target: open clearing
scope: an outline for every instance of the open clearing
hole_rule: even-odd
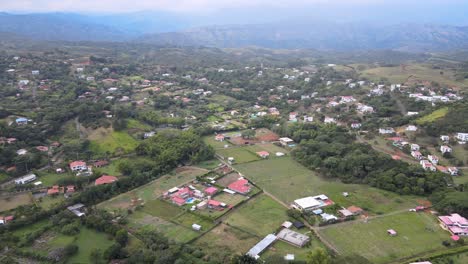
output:
[[[232,148],[221,149],[217,150],[217,153],[224,157],[227,160],[228,157],[233,157],[235,161],[235,163],[243,163],[255,161],[260,159],[260,157],[258,156],[253,152],[246,149],[242,147],[230,147]]]
[[[18,194],[9,196],[4,196],[0,197],[0,212],[7,211],[15,208],[19,206],[24,205],[31,204],[32,202],[31,198],[29,193],[20,193],[22,194]]]
[[[265,190],[284,202],[288,204],[299,198],[312,195],[325,194],[337,203],[343,206],[355,205],[376,214],[384,213],[414,207],[417,203],[418,198],[411,196],[404,196],[370,187],[366,185],[350,184],[345,184],[338,181],[324,179],[295,161],[290,157],[285,157],[278,159],[270,159],[238,165],[234,165],[245,177],[251,180]],[[341,193],[348,192],[350,196],[344,197]]]
[[[425,252],[430,250],[443,249],[442,241],[449,239],[450,234],[440,228],[434,216],[424,213],[405,212],[399,214],[372,219],[367,223],[359,221],[348,224],[334,226],[332,225],[324,229],[319,231],[326,239],[337,247],[343,254],[360,254],[374,263],[384,263],[392,260],[406,257]],[[398,235],[394,237],[388,235],[386,230],[393,229],[397,231]]]
[[[131,200],[135,198],[141,198],[145,203],[158,198],[166,191],[171,188],[188,182],[203,174],[207,173],[208,171],[204,169],[196,167],[182,167],[177,169],[174,173],[165,175],[145,185],[123,194],[117,196],[98,205],[99,208],[114,210],[117,209],[128,209],[131,205]]]
[[[285,221],[289,218],[286,213],[286,208],[275,201],[267,195],[261,194],[244,204],[229,215],[225,222],[227,224],[238,228],[251,234],[254,234],[263,238],[264,236],[273,232]]]
[[[420,124],[430,123],[434,122],[434,121],[443,117],[448,113],[448,107],[445,107],[438,109],[427,115],[421,117],[416,120],[416,123],[422,125]]]
[[[94,153],[107,153],[105,152],[114,153],[118,152],[121,153],[126,153],[130,152],[134,150],[138,144],[136,140],[124,131],[115,131],[111,128],[100,128],[90,132],[87,138],[91,141],[90,148]]]

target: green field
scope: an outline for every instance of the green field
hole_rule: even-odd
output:
[[[430,123],[434,122],[434,121],[443,117],[448,113],[448,107],[445,107],[438,109],[427,115],[421,117],[416,120],[416,123],[422,125],[420,124]]]
[[[249,151],[243,147],[230,147],[232,148],[221,149],[217,150],[217,153],[224,157],[226,160],[228,157],[232,157],[235,159],[235,163],[239,164],[242,163],[250,162],[262,159],[254,153],[256,152]]]
[[[245,147],[245,149],[246,149],[254,153],[261,151],[266,151],[270,153],[270,154],[269,158],[273,158],[276,157],[275,154],[277,152],[281,152],[286,154],[290,151],[286,149],[275,145],[271,143],[259,143],[254,145]]]
[[[279,159],[271,159],[237,165],[234,166],[240,172],[259,186],[279,199],[286,203],[290,203],[296,199],[307,196],[323,194],[328,196],[337,203],[343,206],[355,205],[360,207],[373,213],[384,213],[414,207],[417,203],[418,197],[404,196],[363,185],[353,184],[345,184],[338,181],[328,180],[324,179],[296,162],[290,157],[284,157]],[[350,194],[347,198],[341,194],[346,191]]]
[[[194,231],[190,228],[185,227],[171,222],[158,217],[152,216],[142,211],[137,211],[127,217],[129,222],[128,226],[135,230],[152,230],[160,232],[164,234],[170,239],[179,242],[183,243],[191,240],[200,235],[199,233]]]
[[[94,153],[100,154],[109,152],[110,153],[114,153],[118,152],[127,153],[132,151],[138,146],[138,142],[135,139],[125,132],[121,131],[109,131],[102,129],[93,132],[89,137],[90,143],[90,150]]]
[[[211,136],[207,136],[203,137],[203,141],[207,144],[212,146],[212,147],[216,149],[223,148],[224,148],[225,145],[232,146],[227,140],[223,141],[216,141],[215,139],[215,135],[209,135]]]
[[[90,261],[89,254],[95,249],[99,249],[103,252],[110,246],[112,245],[113,241],[109,240],[107,235],[104,233],[97,232],[93,230],[85,228],[82,228],[76,238],[75,243],[79,248],[78,253],[69,259],[67,263],[89,263]]]
[[[233,254],[244,254],[262,238],[254,236],[239,229],[228,226],[224,224],[220,224],[215,228],[195,241],[194,245],[201,247],[204,253],[208,255],[210,259],[217,263],[228,263],[230,260]]]
[[[278,203],[268,196],[263,194],[261,194],[244,204],[229,215],[225,222],[231,226],[236,227],[249,233],[254,234],[263,238],[266,235],[274,232],[285,221],[289,219],[286,213],[287,208]]]
[[[340,253],[345,255],[350,254],[358,254],[368,259],[374,263],[385,263],[392,260],[408,257],[417,254],[432,250],[443,249],[442,241],[446,240],[450,238],[450,234],[442,229],[433,215],[423,213],[407,212],[373,219],[366,223],[360,221],[352,222],[339,225],[331,225],[319,231],[322,235],[338,249]],[[385,231],[389,229],[393,229],[397,231],[398,235],[394,237],[389,236]]]

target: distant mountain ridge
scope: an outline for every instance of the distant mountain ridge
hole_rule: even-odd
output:
[[[179,32],[154,34],[144,36],[138,39],[141,42],[160,44],[183,45],[188,46],[195,45],[210,46],[224,48],[229,48],[245,46],[256,46],[268,48],[286,48],[290,49],[311,48],[326,50],[354,50],[377,49],[390,49],[406,51],[423,51],[457,49],[463,49],[468,47],[468,27],[463,27],[432,25],[423,25],[411,24],[387,26],[375,26],[363,24],[343,24],[318,23],[307,25],[270,24],[258,25],[244,25],[222,26],[202,27]]]
[[[409,24],[389,25],[376,25],[369,23],[337,23],[318,21],[303,23],[286,22],[280,23],[241,25],[224,25],[200,27],[183,30],[191,25],[190,19],[164,13],[152,14],[146,12],[130,14],[92,16],[68,13],[26,14],[12,14],[0,12],[0,32],[13,34],[14,38],[23,37],[27,39],[49,41],[101,41],[124,42],[129,41],[150,44],[180,46],[204,46],[222,48],[236,48],[250,46],[285,49],[312,49],[336,51],[379,50],[390,50],[424,52],[463,49],[468,49],[468,27],[456,26]]]

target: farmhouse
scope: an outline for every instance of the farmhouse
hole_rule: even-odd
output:
[[[330,222],[338,220],[339,219],[335,216],[330,214],[324,213],[322,215],[321,213],[322,220],[325,222]]]
[[[15,184],[20,185],[29,183],[35,180],[36,180],[37,176],[34,174],[29,174],[24,176],[23,176],[19,178],[15,179]]]
[[[88,169],[86,162],[82,161],[74,161],[70,163],[69,166],[72,171],[84,171]]]
[[[451,153],[452,151],[452,149],[448,146],[444,145],[440,147],[440,151],[444,154],[445,153]]]
[[[424,170],[436,171],[436,169],[431,162],[430,162],[426,160],[422,160],[421,159],[420,164]]]
[[[350,211],[346,209],[342,209],[338,211],[342,216],[346,218],[347,217],[353,216],[354,214]]]
[[[360,123],[352,123],[351,126],[351,128],[356,129],[357,129],[361,128],[362,124]]]
[[[1,216],[0,217],[0,225],[4,225],[14,220],[14,216],[12,215],[8,216],[5,217]]]
[[[256,152],[256,154],[262,158],[268,158],[269,154],[269,152],[265,151],[259,151],[261,152]]]
[[[217,141],[221,141],[220,142],[225,140],[225,136],[222,134],[218,134],[215,136],[215,140]]]
[[[364,212],[365,211],[361,208],[353,205],[347,208],[348,212],[349,211],[354,215],[358,215]]]
[[[443,216],[439,216],[438,218],[440,222],[442,227],[447,230],[453,235],[462,236],[468,236],[468,220],[465,218],[456,213],[451,215]]]
[[[317,195],[319,196],[307,197],[295,200],[292,206],[302,211],[310,211],[329,205],[333,203],[331,200],[329,200],[327,196],[323,195]]]
[[[209,209],[219,210],[223,210],[226,205],[218,201],[214,200],[208,200],[208,201],[207,205]]]
[[[307,244],[310,240],[310,237],[286,228],[284,229],[283,229],[278,233],[277,238],[290,244],[297,247],[302,247]]]
[[[420,150],[420,146],[417,144],[411,144],[410,147],[411,147],[411,151],[419,151]]]
[[[417,127],[413,125],[409,125],[404,129],[407,131],[417,131]]]
[[[295,142],[291,139],[287,137],[281,137],[283,138],[279,138],[280,142],[283,146],[287,146]]]
[[[276,241],[277,237],[273,234],[269,234],[263,239],[248,251],[246,255],[248,255],[256,259],[260,258],[259,257],[259,254],[265,250],[267,248],[274,242]]]
[[[244,195],[250,192],[251,188],[251,187],[247,179],[243,178],[241,178],[236,181],[228,185],[228,188],[233,191]]]
[[[99,185],[109,184],[114,182],[118,180],[117,177],[108,175],[103,175],[95,180],[95,184],[96,186]]]

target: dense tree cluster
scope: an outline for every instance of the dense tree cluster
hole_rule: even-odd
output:
[[[420,168],[400,161],[391,160],[391,158],[372,149],[371,146],[354,142],[354,137],[343,128],[335,126],[297,125],[291,131],[291,136],[295,141],[300,143],[297,149],[293,151],[294,158],[307,167],[319,171],[326,177],[338,178],[346,183],[362,183],[383,189],[404,194],[419,194],[417,195],[429,194],[437,190],[443,189],[447,184],[445,175],[438,173],[433,173],[427,172]]]

